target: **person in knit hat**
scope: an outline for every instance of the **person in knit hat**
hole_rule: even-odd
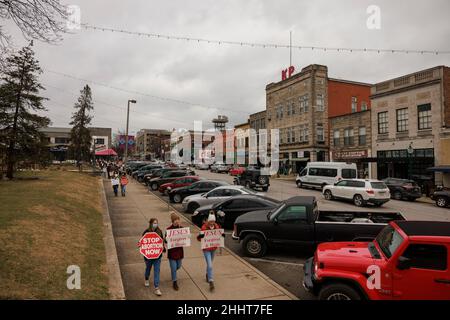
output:
[[[182,260],[184,257],[184,252],[183,247],[178,247],[174,248],[168,249],[168,258],[171,272],[171,276],[173,284],[173,289],[177,291],[180,289],[177,282],[177,271],[181,268],[182,264]],[[182,228],[180,218],[173,210],[170,215],[172,224],[166,230],[173,229]],[[167,230],[166,233],[167,235]]]
[[[206,264],[206,280],[210,286],[210,290],[213,291],[215,287],[213,277],[213,262],[215,254],[217,247],[211,247],[203,249],[203,253],[205,258]],[[216,223],[216,217],[212,209],[209,214],[206,222],[202,225],[201,231],[211,230],[218,229],[222,228]],[[204,232],[200,232],[200,234],[196,237],[199,242],[204,236]],[[225,236],[225,234],[222,235]]]

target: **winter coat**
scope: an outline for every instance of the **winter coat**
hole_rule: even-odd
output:
[[[178,247],[174,248],[168,249],[168,258],[172,260],[179,260],[184,258],[184,251],[183,247]],[[172,225],[170,225],[167,229],[167,230],[172,229],[183,228],[180,226],[176,227]]]

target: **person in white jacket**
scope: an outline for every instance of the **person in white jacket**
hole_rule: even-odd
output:
[[[118,195],[118,190],[120,182],[117,174],[116,174],[112,177],[111,182],[115,196],[117,197]]]

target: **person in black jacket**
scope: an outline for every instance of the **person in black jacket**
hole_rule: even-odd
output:
[[[146,263],[145,276],[145,287],[149,287],[150,283],[149,282],[149,278],[152,266],[154,266],[154,285],[155,289],[154,293],[158,296],[161,296],[162,294],[159,288],[160,276],[160,268],[162,256],[162,253],[159,257],[155,259],[148,259],[144,256],[145,265]],[[142,235],[150,232],[154,232],[158,234],[164,240],[163,231],[159,228],[158,224],[158,220],[155,218],[151,218],[149,222],[149,227],[144,231]],[[166,251],[165,246],[162,252]]]

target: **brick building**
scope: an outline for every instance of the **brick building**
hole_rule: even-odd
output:
[[[372,86],[371,91],[372,144],[373,154],[377,158],[372,167],[373,174],[380,179],[387,177],[411,178],[416,180],[423,185],[441,184],[448,177],[439,172],[428,171],[427,168],[442,165],[450,165],[450,68],[445,66],[435,67],[378,83]],[[450,184],[448,179],[447,186]]]
[[[168,151],[163,148],[168,139],[170,140],[170,132],[166,130],[156,129],[141,129],[136,136],[136,151],[140,158],[144,160],[163,159],[167,156],[164,154]]]
[[[304,68],[298,73],[286,79],[276,83],[271,83],[266,86],[266,120],[268,129],[280,129],[280,167],[287,167],[298,173],[309,161],[330,161],[329,148],[329,117],[370,109],[370,84],[330,78],[328,76],[328,70],[326,66],[313,64]]]

